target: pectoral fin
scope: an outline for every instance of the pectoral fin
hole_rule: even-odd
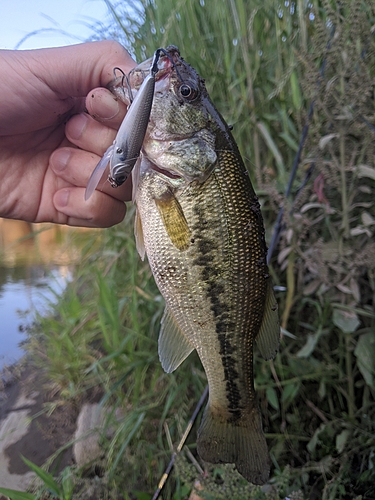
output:
[[[258,347],[263,358],[267,360],[274,358],[279,348],[280,334],[280,328],[277,303],[273,291],[272,283],[270,281],[267,290],[263,320],[258,334],[255,339]]]
[[[170,373],[174,371],[189,355],[194,349],[192,345],[183,333],[180,328],[170,310],[166,306],[161,322],[161,328],[158,343],[159,358],[162,366],[166,373]]]
[[[161,216],[165,228],[170,239],[176,248],[182,251],[188,249],[190,242],[191,232],[189,228],[184,214],[180,204],[172,192],[161,199],[155,199],[155,202]]]

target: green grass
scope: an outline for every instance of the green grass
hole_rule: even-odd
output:
[[[179,439],[180,434],[205,386],[205,378],[195,355],[195,362],[187,364],[176,374],[168,375],[163,372],[157,356],[157,338],[163,303],[153,280],[147,263],[143,263],[136,255],[131,213],[125,222],[116,228],[103,232],[96,250],[84,253],[81,265],[77,267],[75,278],[59,301],[53,316],[39,318],[38,334],[32,336],[28,349],[47,373],[49,387],[60,394],[60,400],[53,405],[61,404],[68,399],[77,403],[96,394],[101,396],[102,404],[110,408],[105,429],[116,427],[109,441],[103,435],[103,445],[107,450],[105,465],[107,472],[107,479],[116,491],[123,489],[129,494],[136,488],[152,492],[170,458],[170,452],[163,429],[166,421],[174,443]],[[99,237],[94,233],[92,243]]]
[[[117,37],[141,60],[151,55],[157,47],[176,43],[184,56],[206,80],[212,99],[233,129],[260,198],[269,238],[280,204],[285,207],[284,230],[270,269],[276,285],[287,286],[287,293],[277,292],[283,328],[292,334],[283,336],[279,354],[272,363],[256,359],[256,383],[273,464],[271,486],[266,493],[242,484],[231,470],[215,468],[201,482],[208,497],[223,498],[223,482],[233,498],[321,498],[328,500],[375,497],[375,346],[375,273],[374,132],[366,123],[375,123],[374,94],[375,45],[370,32],[375,20],[375,10],[371,1],[315,2],[305,10],[304,2],[286,3],[235,0],[212,2],[147,0],[134,4],[139,15],[131,15],[122,2],[113,8],[115,18],[110,28],[99,36]],[[157,355],[157,338],[163,303],[146,262],[139,260],[134,245],[131,209],[124,224],[103,232],[94,249],[88,244],[75,278],[59,302],[54,316],[41,319],[40,334],[31,340],[32,351],[38,354],[52,384],[59,390],[62,398],[81,399],[95,390],[101,394],[103,403],[111,409],[106,427],[114,430],[111,438],[103,437],[108,498],[150,498],[169,460],[168,430],[172,443],[177,443],[205,385],[205,377],[197,356],[193,355],[172,375],[163,374]],[[179,458],[175,473],[163,492],[163,499],[183,499],[200,473],[185,454]],[[311,101],[314,109],[298,173],[288,200],[284,193]],[[306,187],[295,200],[296,188],[312,164],[315,168]],[[193,454],[195,449],[195,427],[187,443]]]

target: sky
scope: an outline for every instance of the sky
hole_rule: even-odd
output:
[[[110,19],[107,7],[103,0],[14,0],[0,0],[0,49],[15,49],[25,36],[36,31],[44,30],[29,37],[17,48],[24,49],[63,46],[81,42],[89,38],[94,31],[89,27],[98,21],[105,22],[106,19]],[[67,33],[62,35],[61,30]]]

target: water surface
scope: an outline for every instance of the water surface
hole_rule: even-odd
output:
[[[14,268],[0,267],[0,369],[5,365],[12,364],[25,354],[20,344],[27,338],[27,328],[33,323],[36,311],[42,314],[46,314],[51,303],[56,301],[57,295],[63,293],[70,271],[66,266],[58,266],[51,269],[43,267],[32,267],[21,266]]]
[[[6,364],[14,363],[25,353],[20,345],[27,339],[27,327],[33,323],[36,311],[42,314],[47,312],[51,303],[56,301],[58,296],[62,293],[71,274],[73,264],[80,254],[75,237],[81,230],[52,225],[40,224],[30,224],[26,222],[0,219],[0,369]]]

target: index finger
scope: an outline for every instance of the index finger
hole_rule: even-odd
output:
[[[105,88],[99,87],[101,88],[96,88],[90,91],[86,98],[85,104],[88,112],[92,117],[109,127],[118,129],[127,111],[127,106],[119,100],[108,90]]]

